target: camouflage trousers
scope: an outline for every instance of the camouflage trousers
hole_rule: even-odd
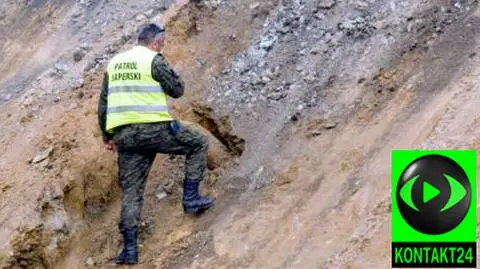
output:
[[[185,173],[185,177],[191,179],[202,180],[206,165],[208,142],[206,136],[176,121],[145,124],[140,124],[128,125],[115,131],[114,141],[116,142],[118,152],[119,182],[122,192],[121,201],[121,216],[119,226],[120,232],[125,228],[136,228],[139,224],[143,202],[144,191],[149,172],[154,161],[157,153],[161,153],[179,155],[186,155]]]

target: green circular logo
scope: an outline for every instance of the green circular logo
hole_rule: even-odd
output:
[[[444,234],[456,228],[465,218],[469,209],[471,201],[471,190],[470,183],[466,174],[462,167],[453,160],[441,155],[428,155],[417,159],[407,166],[401,175],[397,185],[396,196],[399,210],[404,220],[414,229],[425,234],[434,235]]]

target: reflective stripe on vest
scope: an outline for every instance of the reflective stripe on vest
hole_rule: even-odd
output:
[[[134,112],[167,112],[167,107],[165,106],[119,106],[115,107],[108,107],[107,112],[108,113],[119,113],[131,111]]]
[[[106,130],[111,133],[114,128],[127,124],[160,122],[173,120],[168,111],[166,96],[159,82],[155,81],[151,75],[152,71],[151,67],[153,60],[157,54],[146,47],[138,46],[130,50],[114,57],[110,62],[107,68],[109,78],[107,115]]]
[[[130,92],[163,92],[162,88],[158,86],[137,86],[133,87],[129,86],[116,86],[118,87],[113,87],[109,88],[109,94],[115,93]]]

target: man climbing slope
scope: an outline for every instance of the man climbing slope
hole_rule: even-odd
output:
[[[162,153],[180,155],[186,155],[185,176],[183,187],[183,206],[185,213],[193,214],[202,212],[211,207],[216,198],[200,196],[199,191],[199,185],[203,178],[206,162],[206,157],[208,142],[206,137],[173,119],[168,111],[167,102],[167,95],[176,99],[183,95],[184,87],[183,81],[168,65],[161,53],[166,38],[164,29],[161,25],[149,24],[139,28],[138,45],[131,49],[114,57],[110,62],[105,73],[103,86],[98,107],[98,118],[104,141],[108,149],[118,151],[119,183],[122,191],[121,204],[121,216],[119,227],[124,239],[124,247],[120,255],[114,259],[116,264],[138,264],[138,252],[137,247],[138,229],[143,201],[144,190],[149,172],[157,153]]]

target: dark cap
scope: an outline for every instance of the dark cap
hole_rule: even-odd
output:
[[[138,37],[138,42],[141,43],[145,43],[147,44],[153,41],[158,34],[161,33],[165,32],[165,28],[161,24],[157,24],[149,23],[150,24],[145,24],[139,27],[137,31]]]

